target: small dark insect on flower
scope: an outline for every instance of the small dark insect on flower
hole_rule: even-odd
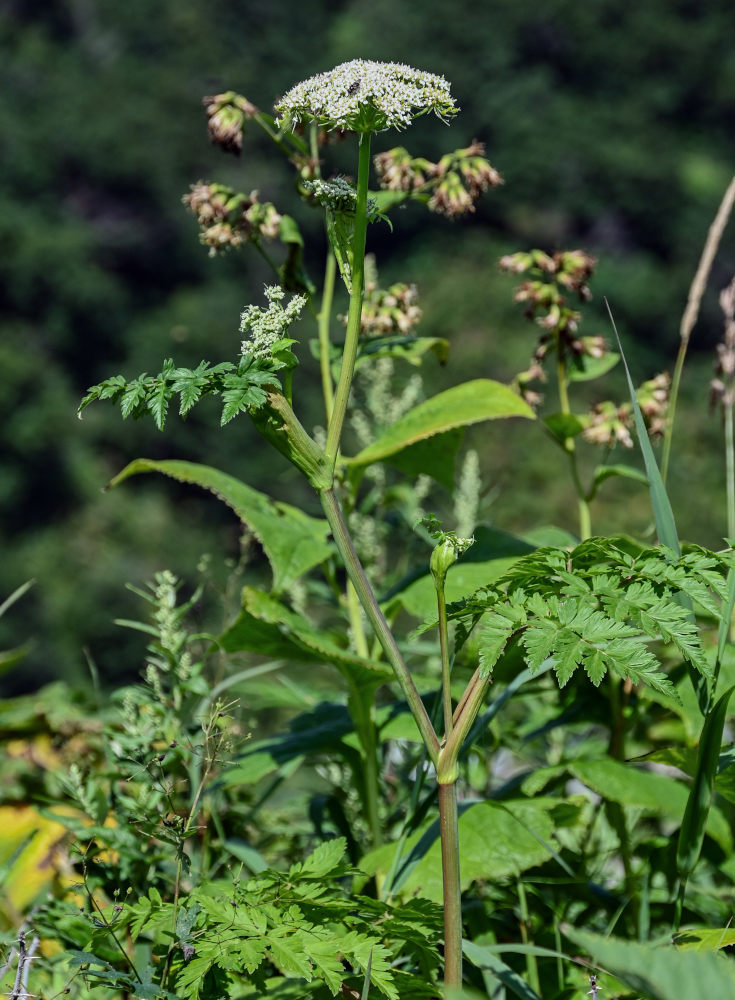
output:
[[[352,96],[359,91],[361,84],[359,77],[350,85],[347,91],[348,96]]]

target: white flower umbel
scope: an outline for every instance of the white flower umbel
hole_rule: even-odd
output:
[[[450,93],[449,83],[444,77],[421,71],[404,64],[353,60],[295,85],[275,106],[279,126],[287,122],[304,124],[314,120],[325,129],[340,129],[361,132],[374,132],[392,128],[403,129],[416,117],[431,111],[443,120],[458,112]]]
[[[305,295],[293,295],[284,308],[282,304],[285,294],[284,290],[278,286],[265,286],[265,295],[268,301],[268,306],[266,310],[250,304],[241,314],[240,333],[249,333],[249,338],[242,342],[241,353],[251,355],[255,358],[266,358],[270,356],[273,346],[279,341],[286,338],[289,327],[298,319],[306,302]]]

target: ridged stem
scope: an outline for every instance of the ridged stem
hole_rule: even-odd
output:
[[[354,587],[361,604],[401,688],[414,718],[432,763],[437,767],[439,759],[439,742],[423,703],[393,635],[363,570],[353,544],[338,501],[333,491],[330,487],[320,493],[323,508],[335,542],[342,558],[349,579]]]
[[[449,784],[439,784],[439,807],[444,909],[444,989],[460,988],[462,981],[462,926],[457,797],[456,781]]]

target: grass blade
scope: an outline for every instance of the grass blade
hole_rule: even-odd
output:
[[[675,917],[675,930],[678,930],[688,876],[694,868],[700,856],[712,799],[728,705],[735,686],[731,686],[720,698],[705,719],[699,744],[696,767],[679,835],[676,858],[677,868],[681,879]]]
[[[657,531],[660,542],[680,556],[681,552],[673,511],[647,432],[621,342],[608,301],[604,299],[618,345],[626,376],[632,403],[636,430],[639,440],[648,479]]]

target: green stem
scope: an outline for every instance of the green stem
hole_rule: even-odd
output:
[[[727,500],[727,522],[729,539],[735,538],[735,456],[733,414],[733,404],[726,404],[724,412],[726,472]]]
[[[472,726],[483,703],[486,692],[490,682],[490,677],[482,677],[476,674],[470,682],[471,691],[464,701],[464,705],[460,713],[455,713],[453,730],[448,737],[439,755],[437,770],[437,779],[440,784],[450,784],[457,780],[458,766],[458,757],[464,741]]]
[[[333,469],[336,461],[354,370],[359,338],[363,294],[365,249],[367,226],[367,201],[370,164],[370,132],[360,133],[358,171],[354,226],[350,299],[346,335],[339,381],[337,386],[331,418],[329,422],[325,454]]]
[[[364,770],[356,776],[358,784],[363,790],[363,799],[372,846],[377,847],[382,843],[382,832],[379,814],[379,774],[378,751],[374,712],[373,687],[363,691],[357,683],[352,681],[349,707],[361,747],[360,759]]]
[[[457,796],[456,782],[439,785],[439,808],[444,910],[444,958],[445,962],[444,979],[445,990],[449,988],[460,988],[462,981],[462,927]]]
[[[564,441],[564,449],[569,457],[571,474],[577,496],[580,539],[585,540],[591,536],[591,519],[589,505],[579,474],[576,449],[573,437],[566,437]],[[557,333],[557,379],[561,413],[567,415],[571,414],[568,391],[568,382],[564,346],[561,336]]]
[[[332,488],[321,491],[322,505],[336,544],[344,563],[347,574],[354,587],[361,604],[401,687],[409,708],[415,720],[432,763],[437,766],[439,759],[439,742],[417,689],[358,558],[338,501]]]
[[[453,729],[453,714],[451,692],[451,668],[448,643],[448,629],[446,607],[446,601],[443,580],[436,585],[437,595],[438,619],[441,659],[442,689],[442,695],[444,714],[444,738],[447,740]]]
[[[530,916],[525,888],[522,879],[518,875],[517,880],[517,887],[521,916],[520,931],[523,944],[527,945],[533,943],[529,930],[530,926]],[[528,953],[526,957],[526,972],[529,983],[540,997],[541,990],[538,966],[535,955]]]
[[[317,318],[318,325],[319,352],[322,389],[326,412],[328,427],[334,406],[334,392],[331,372],[330,349],[330,318],[334,292],[336,269],[336,261],[330,246],[328,253],[325,270],[324,284],[320,311]]]

